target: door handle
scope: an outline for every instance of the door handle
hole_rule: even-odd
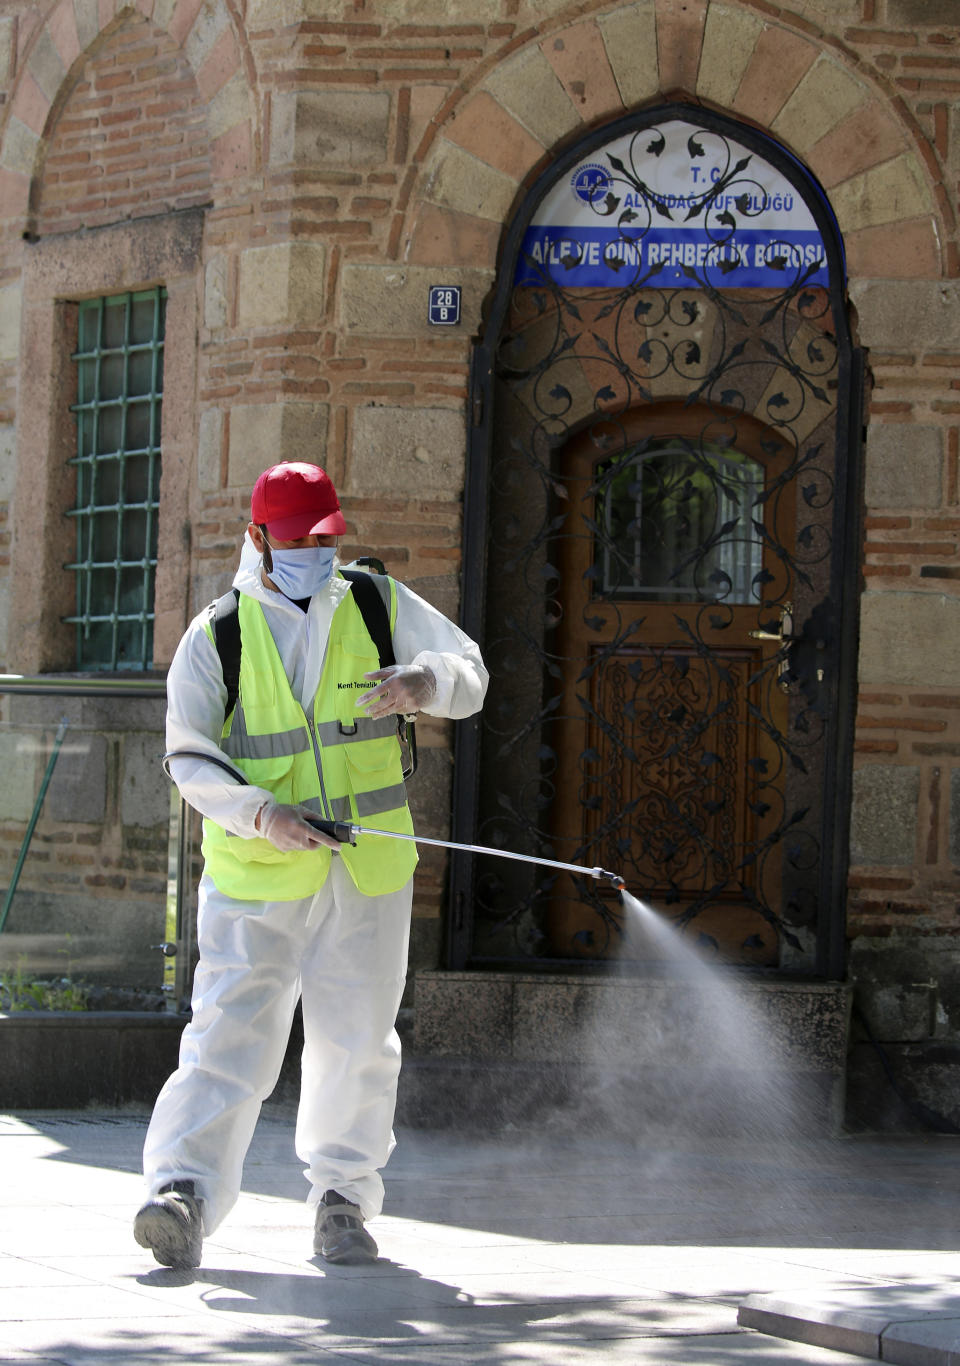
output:
[[[758,629],[749,631],[749,637],[765,641],[776,641],[782,645],[793,638],[793,604],[786,603],[781,606],[778,630],[774,632]]]
[[[793,639],[793,603],[784,603],[781,607],[777,631],[767,631],[762,629],[750,630],[749,636],[757,640],[778,643],[780,647],[777,674],[778,687],[783,691],[789,691],[790,684],[789,673],[789,664],[786,647]]]

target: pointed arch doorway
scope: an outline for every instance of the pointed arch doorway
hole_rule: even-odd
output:
[[[493,679],[485,711],[461,734],[455,789],[455,839],[621,871],[630,887],[726,961],[829,977],[841,973],[855,630],[861,365],[847,325],[842,245],[826,198],[797,161],[763,135],[700,109],[672,106],[621,121],[574,149],[535,185],[509,236],[486,334],[474,357],[472,433],[465,524],[466,626],[482,640]],[[601,883],[518,863],[457,856],[452,867],[449,963],[548,965],[601,962],[623,953],[619,902]]]

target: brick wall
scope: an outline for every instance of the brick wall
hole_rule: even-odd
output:
[[[360,0],[323,18],[307,0],[250,0],[242,27],[222,3],[145,1],[117,19],[114,4],[0,2],[0,212],[0,571],[5,566],[7,514],[17,402],[23,232],[44,233],[212,201],[204,226],[197,382],[183,401],[197,445],[190,476],[190,579],[182,616],[223,589],[236,561],[250,484],[266,462],[279,457],[322,458],[343,493],[351,528],[348,551],[380,551],[399,575],[454,614],[458,599],[468,360],[494,274],[501,235],[526,187],[556,150],[629,109],[682,94],[772,131],[805,160],[829,191],[845,235],[857,325],[871,365],[864,566],[872,634],[858,729],[855,835],[889,819],[898,836],[882,848],[861,841],[851,876],[851,933],[857,938],[955,934],[951,884],[957,846],[957,704],[948,629],[918,645],[896,622],[926,620],[914,605],[956,601],[958,590],[958,240],[955,199],[960,170],[956,97],[960,82],[960,34],[953,0],[643,1],[542,6],[525,0],[454,0],[428,10],[413,0]],[[424,317],[427,284],[462,283],[465,323],[454,333],[431,332]],[[431,871],[419,892],[421,914],[436,921],[442,879]],[[433,763],[449,764],[445,728],[425,727]],[[912,661],[926,649],[939,659],[936,683],[915,675]],[[11,588],[0,581],[0,635]]]
[[[167,212],[211,201],[212,195],[206,109],[189,65],[171,37],[137,16],[102,41],[85,63],[53,126],[38,196],[36,234],[70,232],[124,219]]]

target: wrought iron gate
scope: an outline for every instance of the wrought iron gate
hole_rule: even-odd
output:
[[[497,293],[472,376],[473,421],[465,512],[464,625],[482,643],[492,680],[484,712],[460,730],[456,771],[454,838],[621,871],[629,887],[732,962],[834,977],[842,971],[846,836],[855,661],[862,369],[848,330],[841,238],[823,194],[791,155],[763,135],[699,108],[674,105],[625,119],[572,150],[533,188],[507,239]],[[606,960],[620,948],[620,910],[615,894],[595,882],[522,864],[457,855],[452,868],[448,963],[555,965]],[[588,223],[578,234],[552,231],[546,208],[572,190]],[[795,194],[797,232],[760,230],[773,203],[773,184],[781,201]]]

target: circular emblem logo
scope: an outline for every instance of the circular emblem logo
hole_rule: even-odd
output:
[[[571,180],[571,187],[575,195],[583,202],[588,204],[598,201],[611,187],[612,182],[609,172],[601,165],[593,163],[584,163],[576,169]]]

